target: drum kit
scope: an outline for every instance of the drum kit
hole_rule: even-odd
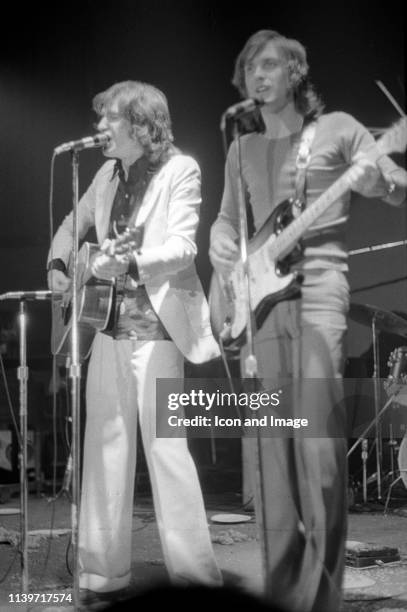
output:
[[[374,418],[359,437],[348,452],[348,457],[360,444],[362,449],[363,473],[363,502],[367,502],[367,484],[369,480],[377,483],[377,499],[382,500],[383,457],[381,417],[391,406],[407,407],[407,346],[399,346],[390,353],[387,364],[389,368],[386,379],[380,378],[379,363],[379,333],[383,332],[407,339],[407,320],[389,311],[368,304],[352,303],[349,312],[349,316],[353,321],[370,327],[372,332],[373,361],[374,409]],[[388,489],[385,510],[386,512],[393,486],[401,480],[407,489],[407,433],[398,441],[394,439],[390,422],[389,443],[391,448],[390,467],[389,474],[393,479]],[[374,430],[374,441],[376,453],[376,472],[370,479],[366,478],[367,443],[367,435],[370,430]],[[396,477],[393,452],[398,450],[398,476]],[[381,387],[385,390],[388,399],[381,408]]]

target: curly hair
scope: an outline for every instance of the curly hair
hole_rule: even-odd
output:
[[[275,30],[260,30],[250,37],[236,59],[232,83],[243,97],[247,97],[245,78],[245,67],[257,54],[263,50],[267,43],[273,42],[282,53],[287,62],[289,77],[293,92],[294,100],[297,111],[303,115],[307,120],[315,119],[322,113],[324,106],[320,97],[315,91],[313,86],[308,77],[309,68],[307,60],[305,47],[298,40],[286,38]]]
[[[110,88],[97,94],[93,100],[93,108],[97,114],[103,115],[113,102],[117,102],[119,112],[134,128],[135,134],[144,150],[144,154],[152,163],[160,163],[173,154],[175,147],[171,144],[174,140],[171,127],[171,121],[166,97],[157,87],[141,82],[129,80],[113,84]]]

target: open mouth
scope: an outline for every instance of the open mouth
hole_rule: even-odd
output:
[[[107,140],[103,146],[103,148],[107,148],[110,147],[113,141],[112,142],[112,137],[111,133],[107,131],[102,131],[104,132],[100,132],[100,135],[107,137]]]

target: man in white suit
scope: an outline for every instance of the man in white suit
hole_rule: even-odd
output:
[[[183,357],[195,363],[207,361],[219,355],[218,348],[211,332],[207,303],[193,263],[197,250],[195,239],[201,200],[199,167],[191,157],[183,155],[174,147],[166,98],[157,88],[143,83],[128,81],[115,84],[94,98],[93,105],[100,118],[97,129],[110,137],[103,154],[111,159],[100,168],[78,205],[79,234],[82,239],[90,227],[95,226],[101,251],[93,263],[92,274],[101,279],[120,278],[123,288],[107,333],[96,334],[88,370],[86,403],[87,411],[79,534],[80,588],[105,594],[123,589],[130,583],[131,536],[136,450],[137,415],[140,424],[165,562],[171,579],[176,583],[198,582],[208,585],[220,585],[222,580],[213,554],[199,481],[185,438],[156,438],[156,410],[165,413],[167,406],[156,406],[156,378],[183,378]],[[48,283],[56,291],[66,291],[71,283],[65,272],[73,242],[72,213],[65,218],[54,238],[48,265]],[[112,256],[107,247],[117,231],[138,226],[144,227],[143,244],[135,252]]]

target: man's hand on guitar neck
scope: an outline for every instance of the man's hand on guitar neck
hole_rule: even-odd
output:
[[[364,195],[368,196],[370,192],[374,189],[382,176],[380,171],[373,161],[370,160],[367,156],[362,153],[357,153],[352,160],[353,164],[351,168],[349,177],[352,184],[352,190]]]
[[[353,164],[350,170],[350,179],[352,183],[352,190],[357,192],[364,196],[368,196],[378,188],[383,190],[379,197],[388,198],[396,196],[395,190],[398,187],[405,191],[407,184],[407,173],[403,168],[397,167],[389,173],[386,168],[382,166],[379,159],[376,164],[363,153],[358,153],[352,158]],[[393,202],[389,202],[396,204],[403,199],[403,193],[399,191],[399,197]]]
[[[210,260],[215,270],[220,274],[227,274],[232,271],[235,263],[239,258],[239,250],[237,246],[229,236],[224,234],[216,236],[212,240],[209,252]]]

